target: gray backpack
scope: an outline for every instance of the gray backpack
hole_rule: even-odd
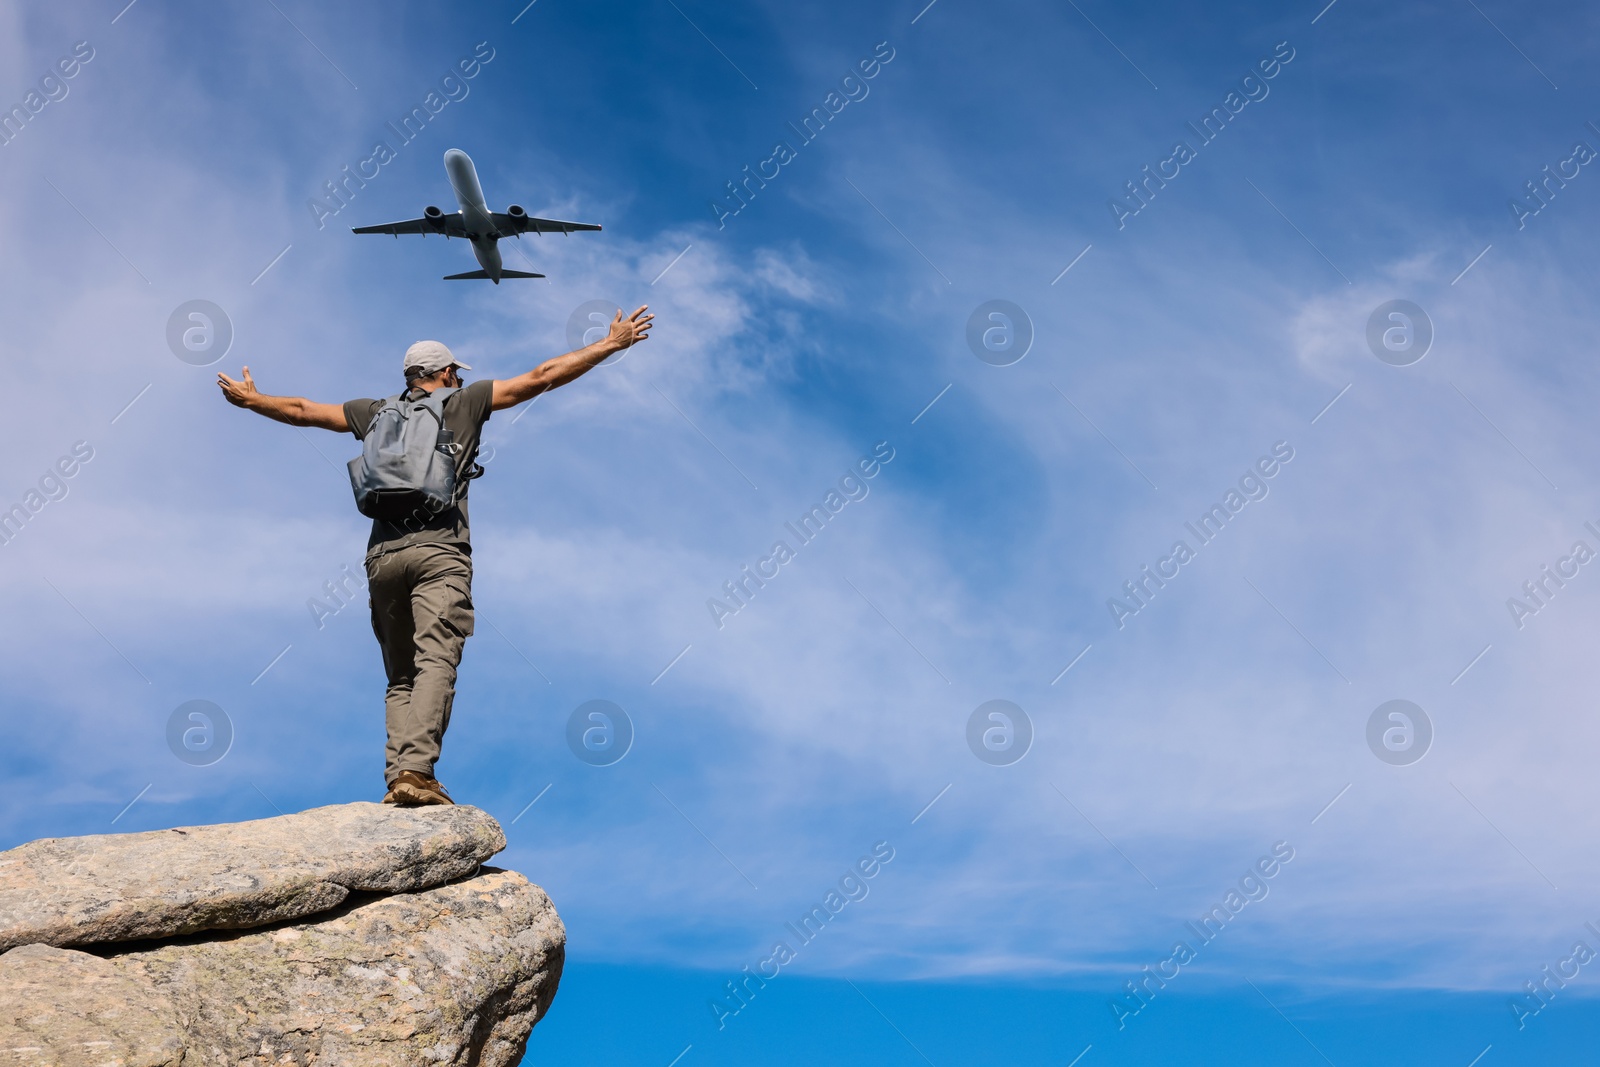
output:
[[[367,517],[390,522],[409,520],[425,522],[454,505],[471,479],[484,473],[477,465],[458,482],[456,467],[461,447],[443,421],[443,404],[456,389],[442,388],[415,397],[409,392],[386,399],[375,413],[362,443],[362,454],[349,462],[348,467],[358,510]]]

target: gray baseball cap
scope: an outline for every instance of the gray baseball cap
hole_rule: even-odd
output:
[[[430,375],[453,365],[464,370],[472,370],[471,366],[460,361],[454,357],[449,348],[442,343],[434,340],[423,340],[415,343],[409,347],[405,354],[403,365],[404,374],[407,378]]]

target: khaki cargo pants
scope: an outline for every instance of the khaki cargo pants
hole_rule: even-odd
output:
[[[474,631],[474,613],[471,598],[472,558],[459,544],[434,542],[405,546],[367,561],[372,624],[381,649],[387,679],[386,704],[387,739],[385,782],[392,782],[398,774],[409,769],[431,778],[451,716],[457,670],[466,640]]]

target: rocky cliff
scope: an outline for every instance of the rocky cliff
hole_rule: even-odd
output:
[[[399,808],[360,802],[247,823],[37,841],[0,854],[0,1064],[34,1067],[231,1067],[235,1064],[334,1067],[338,1065],[514,1065],[555,993],[563,962],[565,931],[547,895],[519,874],[481,866],[506,844],[496,820],[474,807]]]

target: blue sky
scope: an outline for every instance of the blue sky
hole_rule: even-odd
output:
[[[1592,706],[1600,583],[1573,545],[1600,550],[1600,482],[1593,469],[1596,169],[1573,146],[1600,150],[1590,11],[1477,2],[1187,5],[598,3],[212,6],[143,0],[0,8],[0,102],[20,104],[80,41],[93,51],[0,151],[1,311],[12,401],[0,504],[19,504],[80,441],[93,451],[0,551],[5,707],[0,842],[249,818],[382,795],[381,668],[362,598],[317,624],[307,602],[359,560],[366,538],[342,469],[353,440],[271,424],[222,403],[213,376],[249,363],[262,390],[335,402],[394,391],[405,346],[438,337],[489,377],[509,377],[565,349],[569,316],[588,300],[653,307],[656,335],[613,365],[486,426],[488,476],[473,489],[477,617],[439,778],[508,826],[504,863],[547,887],[569,927],[570,974],[527,1062],[748,1062],[1083,1062],[1536,1062],[1576,1047],[1594,1012],[1588,967],[1519,1027],[1510,999],[1597,936]],[[523,239],[505,258],[548,279],[491,286],[438,280],[474,265],[462,244],[352,236],[347,229],[451,206],[440,157],[453,146],[473,155],[491,206],[604,224],[604,233]],[[721,1030],[711,1003],[880,841],[895,858]],[[707,605],[882,441],[894,459],[720,629]],[[1281,841],[1294,855],[1121,1029],[1113,1001]],[[589,767],[566,747],[568,715],[593,698],[624,707],[637,736],[619,763]],[[172,710],[197,698],[222,707],[236,734],[225,759],[191,767],[166,747]],[[1023,708],[1035,737],[1020,761],[994,767],[967,747],[968,717],[996,698]],[[235,336],[213,367],[175,358],[166,323],[190,299],[224,308]],[[992,299],[1021,307],[1035,336],[1024,358],[998,367],[968,347],[968,320]],[[1395,766],[1368,745],[1369,719],[1396,698],[1422,707],[1433,732],[1423,759]],[[1394,299],[1420,306],[1434,336],[1424,356],[1378,359],[1367,323]],[[329,218],[311,204],[383,138],[395,154]],[[735,216],[724,185],[773,157],[780,140],[791,152]],[[1186,529],[1249,475],[1236,510],[1209,544]],[[387,128],[433,93],[454,95],[406,145]],[[1140,607],[1123,590],[1145,568],[1178,568]],[[835,116],[807,143],[791,127],[834,93]],[[1219,107],[1230,118],[1209,143],[1189,127]],[[442,81],[473,50],[489,57],[465,83]]]

